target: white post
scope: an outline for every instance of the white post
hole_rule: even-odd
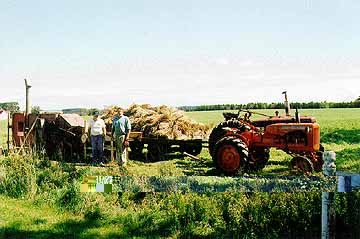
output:
[[[342,176],[338,176],[338,192],[350,192],[351,190],[351,179],[352,179],[351,175],[340,175]]]
[[[321,239],[331,239],[335,238],[335,218],[336,214],[335,207],[335,192],[322,192],[322,222],[321,220],[322,228],[322,232]],[[323,155],[324,162],[323,169],[323,174],[326,176],[336,176],[336,166],[335,164],[336,156],[335,152],[331,151],[326,151]]]

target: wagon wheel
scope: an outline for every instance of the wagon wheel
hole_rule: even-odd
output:
[[[184,143],[180,145],[180,152],[185,152],[190,154],[196,156],[201,153],[202,149],[202,145],[201,141],[198,142]]]
[[[227,130],[223,129],[227,127],[232,128],[236,128],[240,130],[244,130],[245,129],[245,125],[241,123],[237,120],[235,119],[231,119],[233,120],[229,120],[222,122],[213,129],[209,136],[209,152],[211,156],[215,156],[214,155],[215,144],[222,138],[223,138],[227,131]]]
[[[133,140],[135,141],[130,142],[129,146],[131,150],[131,152],[138,154],[141,154],[143,149],[144,149],[144,144],[141,142],[137,140]]]
[[[291,161],[291,168],[297,170],[301,171],[306,174],[309,174],[313,172],[314,170],[314,166],[312,162],[311,162],[309,158],[302,156],[295,156]]]
[[[170,150],[170,145],[169,145],[165,143],[149,143],[147,147],[147,160],[152,162],[166,159],[166,155]]]
[[[135,159],[142,158],[142,152],[144,148],[144,144],[141,142],[137,140],[133,140],[135,141],[130,142],[130,144],[129,146],[131,150],[130,154],[130,158]]]
[[[216,166],[219,171],[228,175],[232,175],[241,174],[245,172],[247,168],[248,154],[248,148],[244,142],[240,139],[229,136],[231,137],[226,137],[220,140],[215,146],[213,159]]]

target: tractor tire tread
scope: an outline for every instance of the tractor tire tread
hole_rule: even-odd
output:
[[[227,131],[223,128],[229,127],[232,128],[236,128],[242,131],[246,130],[245,129],[245,127],[242,123],[235,119],[230,119],[232,120],[229,120],[222,122],[215,127],[213,129],[209,136],[209,152],[211,156],[213,156],[216,143],[222,138],[223,138],[226,132]]]
[[[235,175],[240,175],[246,172],[248,168],[248,147],[242,141],[237,138],[232,136],[228,136],[220,140],[216,143],[214,151],[217,152],[220,148],[222,146],[228,144],[233,145],[241,156],[241,161],[242,161],[240,165],[244,166],[240,167],[232,172],[227,172],[220,168],[217,157],[216,158],[217,153],[215,153],[213,157],[212,157],[216,167],[220,172],[226,175],[232,176]],[[236,142],[239,141],[241,142]]]

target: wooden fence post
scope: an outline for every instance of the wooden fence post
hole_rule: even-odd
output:
[[[321,237],[323,239],[335,239],[335,219],[336,215],[335,206],[335,192],[322,192],[322,218],[321,222],[322,226]],[[324,164],[323,167],[323,174],[326,176],[336,176],[336,166],[335,164],[336,156],[335,152],[331,151],[326,151],[323,155]]]

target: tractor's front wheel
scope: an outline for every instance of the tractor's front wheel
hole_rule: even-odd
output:
[[[295,170],[298,170],[304,173],[305,174],[311,174],[314,170],[314,166],[310,159],[304,156],[295,156],[291,161],[291,168]]]
[[[257,171],[263,169],[266,165],[270,157],[270,149],[265,147],[257,147],[259,148],[254,148],[250,150],[249,161],[248,160],[249,168],[252,171]]]
[[[217,169],[221,172],[227,175],[232,175],[243,174],[247,170],[248,156],[248,148],[246,144],[240,139],[235,137],[230,136],[222,139],[217,142],[214,149],[213,160],[215,164]]]
[[[325,150],[323,145],[320,144],[320,147],[319,152],[318,150],[314,156],[313,154],[312,161],[314,166],[314,170],[317,172],[318,172],[322,171],[322,167],[324,163],[323,158],[323,154]]]

